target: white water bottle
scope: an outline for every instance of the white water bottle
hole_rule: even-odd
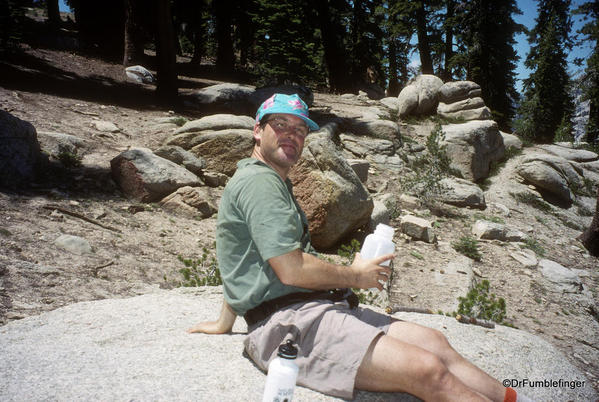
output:
[[[287,402],[292,401],[293,394],[299,369],[295,362],[298,351],[290,339],[284,344],[280,345],[278,351],[278,356],[269,363],[268,371],[263,398],[263,402]]]
[[[365,240],[360,252],[362,259],[372,259],[386,254],[390,254],[394,252],[395,248],[393,241],[394,229],[388,225],[382,224],[378,224],[374,232],[374,233],[368,235]],[[390,260],[388,260],[379,265],[386,266],[390,266]]]

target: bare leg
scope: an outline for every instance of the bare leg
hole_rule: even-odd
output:
[[[394,322],[390,327],[388,335],[400,340],[420,347],[431,352],[440,358],[450,371],[471,388],[495,401],[503,401],[505,394],[505,388],[501,383],[473,364],[462,356],[452,348],[447,339],[441,332],[436,330],[413,323],[405,322]]]
[[[427,401],[489,401],[485,396],[479,394],[462,382],[457,376],[450,372],[442,360],[432,352],[389,336],[380,336],[370,347],[358,371],[356,378],[356,388],[365,390],[389,392],[407,392]]]
[[[416,324],[407,322],[393,322],[387,335],[402,342],[424,349],[440,359],[447,369],[463,383],[473,390],[480,394],[484,395],[494,401],[503,401],[505,394],[505,388],[496,380],[467,360],[453,349],[443,334],[436,330]]]

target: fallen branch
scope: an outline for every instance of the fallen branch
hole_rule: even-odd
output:
[[[108,263],[95,267],[91,268],[91,270],[93,274],[94,277],[97,277],[99,269],[105,268],[114,264],[114,261],[109,261]]]
[[[495,327],[495,323],[491,321],[487,320],[478,319],[471,317],[461,315],[457,314],[459,315],[456,315],[456,320],[462,323],[476,325],[488,328],[494,329]]]
[[[97,113],[85,111],[81,111],[76,109],[70,109],[74,112],[79,113],[84,115],[93,116],[99,117],[99,114]]]
[[[389,314],[393,314],[397,312],[413,312],[427,314],[435,314],[432,310],[424,308],[413,307],[403,306],[389,306],[384,310]]]
[[[108,226],[101,223],[76,212],[67,210],[55,205],[47,205],[43,207],[44,209],[55,210],[71,216],[76,217],[88,222],[104,228],[118,233],[123,233],[119,229]]]

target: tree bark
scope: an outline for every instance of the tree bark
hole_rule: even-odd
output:
[[[337,26],[331,15],[329,2],[321,0],[316,0],[314,5],[317,9],[317,13],[319,21],[319,25],[322,32],[322,40],[325,62],[328,70],[329,86],[331,91],[335,93],[341,93],[352,90],[349,67],[346,61],[346,56],[343,54],[344,50],[339,36],[337,32],[344,29]]]
[[[123,62],[124,66],[129,66],[143,63],[144,50],[143,37],[141,33],[141,24],[139,20],[139,0],[125,0],[125,20],[124,43],[124,53]]]
[[[444,81],[451,81],[452,79],[450,64],[451,59],[453,55],[453,30],[452,19],[454,15],[454,10],[455,4],[454,0],[447,0],[447,12],[446,19],[445,40],[445,44],[444,67],[442,72],[441,77]]]
[[[388,48],[389,70],[389,83],[386,96],[397,97],[400,91],[398,77],[397,49],[396,42],[396,38],[390,38]]]
[[[170,6],[170,0],[157,0],[157,24],[158,30],[156,38],[157,58],[157,86],[156,90],[159,97],[169,102],[175,102],[177,95],[177,82],[176,59],[174,36]]]
[[[215,25],[215,31],[217,44],[216,65],[217,70],[226,74],[232,73],[234,68],[234,56],[232,34],[231,11],[231,5],[229,0],[219,0],[214,2]]]
[[[424,1],[421,1],[416,11],[416,22],[418,45],[421,63],[421,68],[422,74],[434,74],[430,45],[427,32],[426,13],[424,7]]]
[[[599,257],[599,187],[597,193],[597,199],[596,208],[595,212],[594,217],[590,225],[578,238],[589,252],[593,256]]]
[[[47,6],[48,20],[50,24],[54,26],[59,26],[61,22],[61,20],[59,10],[59,4],[58,0],[46,0]]]

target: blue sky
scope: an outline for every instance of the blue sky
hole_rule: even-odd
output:
[[[533,0],[517,0],[517,4],[523,14],[514,16],[514,20],[530,29],[534,28],[537,11],[537,1]],[[527,78],[531,72],[525,68],[524,64],[529,48],[526,35],[516,35],[517,44],[516,46],[518,54],[521,58],[518,64],[516,72],[518,81],[516,89],[521,90],[521,80]],[[587,58],[591,51],[590,45],[583,47],[575,47],[571,53],[569,58],[570,64],[570,72],[574,72],[578,70],[571,62],[577,57]],[[582,26],[581,20],[581,16],[574,16],[573,34]],[[581,4],[585,2],[584,0],[572,0],[573,8],[577,8]],[[59,5],[61,11],[68,11],[68,8],[63,0],[60,0]]]

